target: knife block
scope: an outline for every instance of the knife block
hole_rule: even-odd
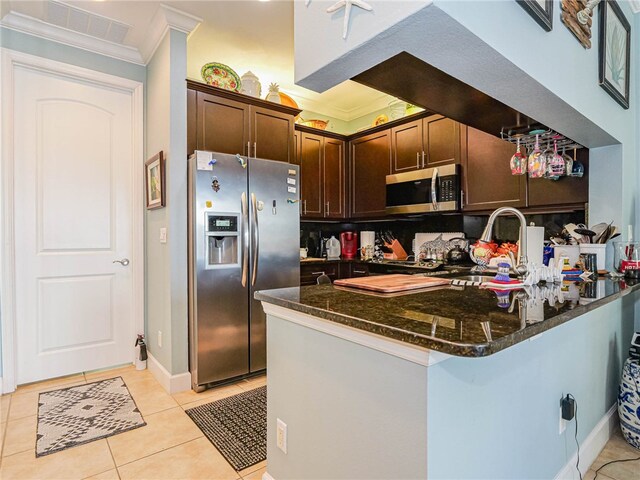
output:
[[[385,243],[385,246],[393,252],[391,253],[384,253],[384,259],[389,260],[406,260],[408,256],[406,252],[398,240],[394,240],[390,243]]]

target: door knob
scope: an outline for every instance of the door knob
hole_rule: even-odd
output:
[[[128,266],[130,262],[129,259],[125,258],[121,260],[115,260],[111,263],[119,263],[123,266]]]

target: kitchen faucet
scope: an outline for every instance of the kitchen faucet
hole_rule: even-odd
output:
[[[510,213],[517,217],[520,221],[519,244],[519,259],[518,264],[513,266],[513,270],[521,277],[525,276],[528,270],[527,265],[528,260],[526,254],[527,250],[526,227],[526,220],[523,214],[518,210],[512,207],[502,207],[495,210],[489,217],[488,222],[479,240],[480,242],[489,243],[492,241],[492,233],[495,220],[499,215],[506,213]]]

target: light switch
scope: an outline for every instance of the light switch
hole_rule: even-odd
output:
[[[167,242],[167,230],[165,227],[161,227],[163,228],[160,228],[160,232],[159,237],[160,243],[166,244]]]

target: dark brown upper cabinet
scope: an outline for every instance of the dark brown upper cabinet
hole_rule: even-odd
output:
[[[346,219],[345,145],[344,141],[309,132],[299,131],[296,135],[300,143],[300,157],[301,215],[303,219]]]
[[[426,168],[436,167],[447,164],[460,163],[461,153],[460,125],[456,122],[440,115],[432,115],[427,117],[396,126],[391,129],[392,148],[392,173],[398,173]]]
[[[510,160],[515,150],[514,145],[476,129],[463,126],[463,156],[463,211],[490,211],[503,206],[517,207],[521,208],[527,206],[526,187],[526,176],[513,176],[509,167]]]
[[[195,82],[187,81],[187,133],[188,155],[197,149],[232,154],[240,154],[248,156],[286,162],[293,162],[295,157],[294,146],[294,120],[299,111],[292,108]]]
[[[423,162],[425,154],[423,146],[423,119],[419,119],[405,124],[391,128],[392,160],[392,173],[399,173],[416,170],[423,168]]]
[[[571,207],[584,208],[584,204],[588,202],[589,168],[589,150],[585,148],[566,152],[571,155],[583,164],[585,173],[583,177],[562,177],[556,181],[545,179],[528,179],[528,207]]]
[[[385,217],[386,187],[386,175],[391,174],[391,135],[389,129],[354,139],[350,143],[351,199],[351,218]]]
[[[423,167],[429,168],[447,164],[460,163],[461,159],[461,149],[460,124],[448,118],[438,115],[433,115],[423,119],[424,127],[423,126],[424,135],[425,157]]]

